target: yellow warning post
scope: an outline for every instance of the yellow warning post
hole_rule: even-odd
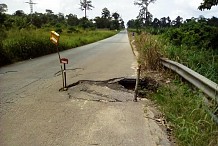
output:
[[[57,47],[59,43],[59,41],[60,35],[54,31],[52,31],[51,30],[50,41],[56,45]]]

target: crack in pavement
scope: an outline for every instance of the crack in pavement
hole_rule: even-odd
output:
[[[87,101],[101,102],[105,102],[103,103],[108,102],[124,102],[120,100],[115,98],[110,98],[109,96],[105,95],[104,95],[100,93],[95,92],[95,93],[87,91],[82,91],[87,93],[93,95],[96,95],[102,97],[109,98],[107,99],[97,99],[99,98],[95,99],[89,99],[85,98],[73,97],[69,92],[68,95],[69,99],[73,99],[71,98],[75,99]],[[87,95],[93,98],[95,98],[95,96],[94,97],[89,95]]]

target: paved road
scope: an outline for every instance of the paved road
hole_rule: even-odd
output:
[[[131,146],[143,146],[170,145],[164,132],[153,120],[144,118],[149,112],[144,112],[145,108],[145,104],[141,102],[133,103],[131,100],[133,96],[131,92],[118,90],[117,86],[110,88],[106,82],[93,82],[122,77],[135,77],[135,72],[136,62],[130,47],[126,31],[123,31],[115,36],[92,44],[61,52],[61,56],[69,59],[68,72],[67,70],[68,85],[75,83],[80,80],[91,80],[87,82],[82,82],[70,88],[65,92],[58,92],[62,86],[61,77],[59,72],[60,68],[57,54],[53,54],[30,60],[14,64],[0,68],[0,145],[5,146],[45,146],[50,145],[71,146],[87,146],[91,145],[112,146],[124,145]],[[151,116],[154,114],[150,112]]]

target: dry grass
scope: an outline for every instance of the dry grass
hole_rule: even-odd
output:
[[[141,35],[136,36],[135,42],[136,40],[136,45],[137,51],[138,51],[140,55],[139,56],[139,62],[142,66],[144,68],[150,70],[157,70],[161,68],[160,61],[160,57],[162,56],[159,52],[160,48],[160,44],[158,44],[157,40],[151,36],[152,35],[146,33],[142,33]]]

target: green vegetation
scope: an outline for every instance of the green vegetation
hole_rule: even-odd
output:
[[[169,16],[158,19],[157,17],[153,19],[153,15],[147,10],[150,3],[156,0],[138,0],[134,3],[140,6],[139,14],[136,19],[129,20],[127,24],[129,31],[135,32],[135,45],[140,53],[139,62],[143,67],[146,76],[147,70],[158,70],[162,67],[160,63],[160,58],[165,57],[183,64],[215,82],[218,83],[218,40],[217,42],[218,34],[218,18],[214,17],[207,19],[202,16],[198,18],[193,18],[184,20],[179,15],[175,20],[171,20]],[[160,108],[164,113],[168,121],[174,126],[173,134],[177,140],[177,144],[183,146],[211,146],[218,145],[218,127],[212,119],[210,115],[206,112],[203,100],[203,93],[197,90],[187,83],[180,81],[178,76],[170,74],[177,77],[167,84],[162,84],[156,93],[149,97],[155,101],[160,107]],[[217,0],[203,0],[203,2],[199,7],[200,10],[209,9],[213,6],[217,5]],[[217,115],[218,111],[218,107],[216,103],[210,103],[209,106],[210,110]]]
[[[203,0],[203,4],[202,2],[201,5],[197,8],[201,10],[207,9],[210,10],[212,6],[216,6],[218,4],[218,0]]]
[[[111,36],[115,34],[125,27],[124,22],[120,16],[117,12],[111,14],[109,10],[105,7],[102,11],[102,17],[97,16],[94,20],[88,19],[87,18],[86,10],[91,10],[92,6],[91,1],[81,1],[80,5],[82,10],[85,10],[85,17],[81,18],[77,18],[77,16],[73,14],[65,15],[61,13],[55,14],[51,10],[47,9],[44,14],[35,12],[35,13],[27,15],[21,10],[17,10],[14,14],[10,15],[5,13],[8,9],[6,4],[0,4],[0,66],[12,63],[18,61],[36,57],[56,52],[54,45],[50,43],[49,36],[50,38],[50,31],[54,30],[61,35],[59,49],[62,50],[68,49],[76,47],[97,41]]]
[[[151,26],[144,28],[136,29],[128,29],[137,32],[135,38],[135,44],[140,54],[140,58],[139,63],[146,69],[157,70],[161,68],[160,61],[160,57],[166,57],[170,59],[181,63],[203,75],[217,83],[218,83],[218,54],[217,41],[218,19],[214,17],[210,19],[206,19],[201,17],[198,19],[187,19],[184,23],[180,23],[181,21],[174,21],[174,26],[171,22],[169,25],[167,20],[165,24],[163,18],[159,27]],[[169,122],[174,126],[173,134],[177,140],[177,144],[183,146],[196,146],[200,145],[205,146],[213,146],[218,144],[218,127],[212,119],[210,115],[206,112],[203,100],[204,95],[190,85],[179,80],[179,76],[168,84],[163,84],[156,93],[154,93],[149,97],[158,104]],[[217,105],[211,105],[211,109],[217,114]],[[177,19],[181,20],[181,18]],[[131,21],[131,23],[135,21]]]
[[[206,112],[203,98],[204,94],[191,86],[191,85],[181,80],[181,78],[167,71],[168,77],[172,79],[172,81],[165,84],[161,84],[156,93],[149,94],[148,98],[152,99],[159,105],[160,109],[165,115],[168,122],[170,122],[173,127],[173,135],[177,140],[177,144],[183,146],[200,146],[198,145],[207,146],[213,146],[218,144],[218,129],[217,125],[213,120],[211,116]],[[139,62],[145,69],[158,70],[162,67],[159,62],[160,57],[163,57],[170,54],[169,48],[172,49],[171,52],[174,52],[177,47],[178,50],[178,47],[174,46],[165,40],[165,44],[164,42],[158,40],[164,39],[160,36],[157,36],[142,32],[140,35],[135,35],[136,46],[140,54],[140,58]],[[176,56],[184,55],[183,57],[186,58],[190,55],[187,54],[185,55],[182,53],[189,53],[193,51],[182,51],[181,49],[176,51],[179,54],[173,54],[174,58]],[[211,105],[212,111],[216,111],[216,105]],[[206,54],[202,51],[201,57],[211,54]],[[197,58],[203,62],[206,58]],[[193,62],[190,59],[189,62]]]
[[[167,44],[164,48],[165,55],[169,58],[173,60],[175,60],[187,66],[206,77],[212,80],[217,83],[218,83],[218,44],[217,40],[218,36],[218,19],[214,17],[215,18],[211,18],[215,20],[216,23],[212,23],[211,19],[208,21],[204,20],[196,22],[195,20],[189,20],[191,21],[185,23],[178,28],[172,28],[170,29],[161,36],[162,40],[163,41]]]
[[[196,91],[191,87],[185,83],[181,82],[178,78],[172,82],[159,88],[157,92],[153,94],[152,99],[156,101],[161,107],[161,109],[165,114],[167,121],[170,121],[174,127],[174,136],[178,139],[177,144],[183,146],[214,146],[218,144],[218,127],[213,121],[211,117],[205,111],[203,103],[202,97],[203,97],[202,93]]]
[[[206,77],[215,82],[218,83],[218,44],[217,40],[218,36],[218,18],[214,17],[208,19],[201,17],[197,19],[196,18],[188,19],[183,23],[181,23],[182,18],[178,16],[176,20],[171,23],[170,18],[162,18],[161,21],[154,21],[157,23],[152,23],[152,25],[148,27],[139,29],[141,32],[145,31],[152,34],[145,37],[150,38],[156,39],[158,43],[153,44],[161,46],[158,50],[161,55],[170,59],[181,63],[185,65]],[[129,24],[134,26],[134,21],[129,21]],[[146,40],[144,42],[146,45]]]
[[[38,30],[31,29],[27,30],[26,29],[22,30],[14,30],[6,32],[7,38],[3,40],[2,45],[0,57],[1,59],[1,65],[27,59],[33,58],[44,55],[56,52],[56,47],[49,41],[50,32],[42,29],[36,29]],[[63,31],[61,34],[59,48],[60,50],[64,50],[80,46],[94,42],[111,36],[117,33],[114,31],[103,30],[87,31],[80,30],[76,33],[68,33]]]

